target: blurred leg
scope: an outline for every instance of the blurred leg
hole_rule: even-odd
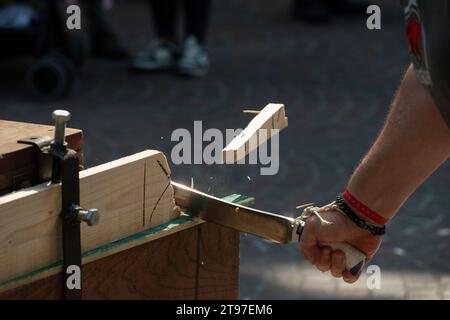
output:
[[[90,34],[98,35],[102,34],[111,33],[110,28],[105,18],[102,6],[102,0],[82,0],[82,10],[86,12],[87,19]]]
[[[211,1],[209,0],[184,0],[185,19],[186,31],[186,37],[195,36],[199,43],[204,43],[206,39],[206,34],[209,21]]]
[[[90,35],[91,45],[93,53],[104,58],[124,58],[127,56],[126,51],[113,31],[106,18],[104,10],[102,6],[102,0],[82,0],[82,7],[86,13],[89,33]]]
[[[175,42],[176,38],[176,29],[177,7],[177,0],[151,0],[152,12],[155,29],[157,35],[160,39]]]
[[[176,63],[176,57],[178,53],[177,40],[177,30],[176,25],[178,0],[150,0],[154,25],[156,36],[144,49],[135,55],[131,62],[131,66],[133,69],[149,71],[158,71],[172,69]]]
[[[178,72],[181,74],[191,76],[203,76],[209,71],[209,56],[204,46],[206,38],[206,30],[209,22],[210,6],[210,0],[184,0],[185,24],[186,24],[185,39],[181,56],[178,62]]]

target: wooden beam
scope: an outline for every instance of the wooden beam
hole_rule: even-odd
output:
[[[278,104],[270,103],[253,118],[245,129],[228,144],[222,151],[222,158],[224,163],[231,164],[236,163],[273,136],[278,130],[282,130],[288,126],[288,119],[285,114],[285,106],[282,104]],[[266,132],[259,131],[264,128]]]
[[[40,136],[38,135],[54,137],[54,126],[20,122],[4,120],[0,120],[0,154],[4,155],[17,152],[31,147],[30,145],[17,143],[17,139],[33,136]],[[78,129],[66,128],[66,139],[72,140],[75,135],[81,135],[82,131]],[[81,148],[81,139],[77,140],[77,144],[70,146],[71,141],[67,141],[70,147],[76,150]]]
[[[83,268],[82,274],[83,290],[83,299],[219,299],[224,300],[239,299],[239,232],[218,225],[207,223],[202,224],[178,231],[174,234],[157,239],[86,264]],[[43,279],[33,279],[33,282],[15,287],[2,292],[0,286],[0,300],[9,299],[17,300],[22,299],[64,299],[61,274],[54,274]]]
[[[205,222],[201,219],[182,214],[178,218],[86,252],[82,255],[83,271],[83,299],[148,299],[172,299],[176,298],[191,299],[237,299],[239,290],[239,232],[234,230]],[[0,299],[63,299],[61,281],[62,261],[0,283]],[[254,198],[234,194],[222,199],[244,205],[253,205]],[[131,267],[134,273],[128,273]],[[138,285],[141,290],[135,290]],[[148,280],[143,283],[143,278]]]
[[[82,251],[86,252],[176,218],[178,214],[173,210],[175,205],[169,177],[171,172],[164,155],[160,151],[148,150],[143,152],[92,168],[80,172],[80,187],[81,205],[86,208],[96,207],[100,210],[101,217],[99,225],[91,227],[81,224]],[[62,258],[61,246],[60,209],[60,185],[41,184],[0,197],[0,283],[23,274],[30,272],[57,262]]]
[[[101,260],[117,254],[121,252],[130,250],[135,247],[141,246],[149,242],[153,242],[162,238],[179,233],[183,231],[204,223],[204,221],[198,218],[194,218],[184,214],[175,219],[157,226],[152,227],[143,231],[139,232],[118,240],[84,252],[82,256],[82,264],[84,265],[92,263],[98,260]],[[57,262],[7,280],[8,281],[0,282],[0,299],[2,298],[1,293],[45,279],[62,272],[62,259]]]
[[[38,153],[32,145],[17,143],[18,140],[32,136],[54,136],[54,126],[3,120],[0,120],[0,195],[6,194],[24,187],[28,187],[39,183],[37,174],[38,170]],[[77,129],[66,128],[66,140],[69,147],[77,152],[82,166],[83,162],[82,140],[82,131]]]

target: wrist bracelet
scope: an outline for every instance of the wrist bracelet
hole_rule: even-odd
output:
[[[361,218],[356,214],[353,211],[346,202],[342,195],[338,195],[335,202],[340,211],[343,213],[359,227],[369,232],[373,235],[377,235],[380,236],[385,234],[386,230],[386,226],[377,226],[370,223]]]
[[[342,194],[342,196],[349,205],[354,208],[360,213],[369,219],[373,221],[378,224],[383,225],[387,224],[388,220],[371,209],[354,197],[348,190],[349,189],[345,189]]]

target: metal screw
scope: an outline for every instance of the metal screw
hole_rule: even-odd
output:
[[[100,219],[100,215],[98,209],[90,209],[86,210],[82,209],[80,210],[78,210],[78,219],[80,222],[82,221],[87,223],[89,227],[90,226],[94,226],[98,224]]]
[[[66,124],[70,119],[71,115],[69,111],[63,110],[54,110],[52,114],[52,118],[55,120],[55,124],[54,141],[56,145],[63,146],[65,143],[65,132]]]

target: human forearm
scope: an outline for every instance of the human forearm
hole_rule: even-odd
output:
[[[348,189],[353,195],[372,209],[388,219],[394,216],[398,210],[415,189],[443,163],[450,155],[450,132],[429,94],[416,79],[414,69],[410,67],[407,72],[387,118],[386,123],[372,147],[356,169],[349,182]]]

